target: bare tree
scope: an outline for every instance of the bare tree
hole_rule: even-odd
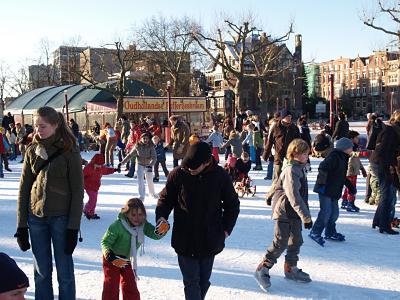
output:
[[[196,32],[200,30],[200,25],[186,16],[179,18],[166,18],[160,15],[157,17],[153,17],[144,22],[143,26],[139,28],[136,32],[139,44],[143,49],[149,51],[145,54],[153,66],[159,66],[158,73],[167,73],[172,80],[173,91],[173,95],[180,96],[188,94],[190,79],[190,64],[191,54],[195,56],[198,55],[199,49],[193,41],[193,37],[187,33],[192,32]]]
[[[21,66],[15,71],[10,71],[10,79],[9,88],[11,93],[16,94],[19,96],[29,91],[28,69],[26,66],[25,66]]]
[[[0,62],[0,119],[1,117],[2,119],[5,106],[4,99],[6,91],[6,84],[7,84],[9,79],[9,75],[7,71],[9,67],[4,64],[6,63]]]
[[[378,0],[378,11],[372,12],[367,12],[365,9],[361,18],[364,24],[367,26],[385,33],[392,36],[396,36],[396,43],[400,43],[400,32],[399,28],[400,24],[400,1],[396,0],[397,1],[386,1]],[[381,18],[388,19],[393,23],[391,23],[396,30],[384,25],[379,21],[383,19]]]
[[[43,64],[45,69],[45,76],[46,82],[48,86],[56,84],[56,79],[55,75],[56,73],[54,69],[52,53],[51,52],[52,42],[51,42],[46,38],[42,38],[39,43],[40,51],[41,55],[39,61],[41,62],[38,64]]]
[[[269,58],[270,49],[274,49],[272,45],[278,45],[287,39],[292,32],[292,24],[290,24],[288,31],[280,37],[269,37],[253,43],[253,34],[262,30],[251,24],[253,21],[245,21],[239,25],[229,20],[224,20],[228,30],[224,31],[219,27],[216,31],[216,35],[207,35],[199,31],[192,31],[191,36],[209,57],[214,64],[221,66],[223,73],[223,77],[235,94],[235,107],[237,111],[246,104],[241,100],[240,95],[243,81],[250,78],[264,80],[270,72],[268,72],[269,68],[265,68],[265,59]],[[248,64],[253,64],[253,68],[255,62],[258,67],[258,74],[254,72],[249,72]],[[227,48],[233,52],[235,57],[228,57]],[[227,35],[231,41],[224,39]]]
[[[125,82],[129,71],[131,71],[136,61],[140,58],[140,54],[136,47],[132,46],[125,47],[120,40],[111,44],[104,45],[103,47],[93,49],[89,48],[82,52],[81,53],[79,70],[72,68],[70,71],[79,76],[94,88],[111,92],[117,100],[117,119],[121,118],[123,111],[123,98],[127,91],[125,86]],[[105,84],[103,83],[109,79],[114,79],[116,80],[115,84]]]

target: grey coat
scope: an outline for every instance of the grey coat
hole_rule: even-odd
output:
[[[292,219],[301,219],[303,223],[307,223],[311,221],[311,217],[308,205],[308,189],[307,178],[304,169],[305,165],[296,161],[286,162],[284,166],[276,187],[275,193],[273,197],[272,218],[276,220],[286,221]]]

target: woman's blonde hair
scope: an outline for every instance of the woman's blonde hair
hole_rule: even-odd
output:
[[[305,141],[302,139],[294,139],[289,145],[287,151],[286,157],[289,161],[293,160],[295,155],[298,154],[310,153],[310,148],[306,141]]]
[[[139,198],[131,198],[126,202],[125,206],[121,209],[121,213],[125,214],[125,215],[129,213],[132,209],[133,210],[141,209],[146,220],[147,216],[144,204],[143,203]]]

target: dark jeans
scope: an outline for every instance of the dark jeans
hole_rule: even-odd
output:
[[[232,153],[232,148],[229,144],[226,148],[225,155],[225,160],[227,160],[230,153],[231,155]]]
[[[255,151],[256,158],[255,162],[256,166],[262,166],[261,157],[261,156],[263,152],[263,148],[256,148]]]
[[[336,222],[338,218],[339,214],[338,199],[334,199],[328,196],[322,194],[318,194],[320,203],[320,210],[317,218],[312,229],[312,233],[321,236],[323,230],[325,229],[325,236],[329,237],[336,233]]]
[[[132,157],[134,158],[131,158],[130,163],[129,170],[127,175],[131,177],[133,177],[135,173],[136,159],[136,157]]]
[[[157,178],[159,178],[159,164],[161,164],[165,177],[167,177],[169,173],[169,172],[166,166],[166,162],[165,160],[163,161],[159,161],[157,160],[154,166],[154,175],[155,173],[154,177]]]
[[[371,172],[376,176],[378,180],[381,197],[373,219],[373,225],[377,226],[383,230],[387,230],[391,229],[391,223],[393,219],[395,213],[396,195],[396,189],[394,185],[392,180],[386,176],[383,169],[379,165],[371,163]]]
[[[179,255],[178,256],[178,261],[181,272],[183,277],[185,297],[186,300],[201,300],[205,298],[206,294],[211,283],[209,281],[212,271],[213,264],[214,260],[214,256],[203,258],[197,258]]]
[[[268,178],[272,178],[273,174],[274,162],[269,160],[268,162],[267,171],[267,176]]]
[[[365,198],[365,202],[369,202],[369,199],[372,193],[372,189],[370,183],[370,181],[371,175],[369,171],[366,178],[366,189]]]
[[[30,233],[32,248],[34,268],[35,294],[35,299],[43,299],[50,300],[54,299],[54,295],[52,283],[52,274],[53,268],[52,251],[53,246],[54,256],[57,272],[57,277],[59,288],[59,299],[66,300],[76,300],[74,269],[72,255],[64,253],[68,220],[68,216],[59,216],[55,217],[39,218],[30,214],[28,218],[29,229]]]

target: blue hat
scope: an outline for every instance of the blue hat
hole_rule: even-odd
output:
[[[29,282],[28,278],[23,271],[19,268],[14,260],[4,253],[0,253],[0,294],[3,293],[22,288],[29,287]]]
[[[342,151],[348,149],[353,149],[354,143],[348,138],[342,137],[344,138],[340,138],[336,143],[335,148]]]

